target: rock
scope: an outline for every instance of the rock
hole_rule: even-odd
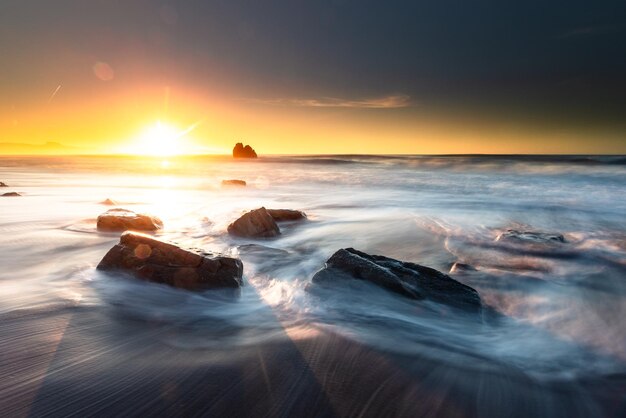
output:
[[[229,180],[222,180],[221,185],[224,186],[246,186],[247,184],[245,181],[236,179],[233,179]]]
[[[244,147],[242,143],[237,143],[233,149],[233,157],[236,158],[257,158],[257,155],[254,149],[248,145]]]
[[[20,193],[16,192],[8,192],[1,195],[4,197],[14,197],[23,196]]]
[[[100,202],[100,204],[110,206],[116,206],[118,203],[113,200],[109,198],[108,198],[103,201]]]
[[[0,182],[0,187],[9,187],[6,183],[2,182]]]
[[[471,312],[480,312],[482,308],[480,296],[473,288],[469,287],[434,269],[377,255],[369,255],[351,248],[337,250],[327,261],[325,267],[313,276],[312,281],[316,283],[331,283],[336,280],[349,279],[358,279],[368,281],[391,291],[412,299],[427,299]]]
[[[259,238],[265,238],[274,237],[280,234],[280,230],[274,219],[264,207],[248,212],[229,225],[227,229],[229,234],[242,237]]]
[[[150,236],[134,232],[126,232],[121,235],[119,243],[112,247],[96,267],[100,270],[120,270],[129,271],[139,278],[145,280],[190,290],[196,290],[214,288],[237,288],[243,285],[243,264],[239,259],[222,256],[215,256],[197,251],[184,249],[173,244],[162,241]]]
[[[111,209],[97,217],[97,229],[105,231],[124,231],[128,230],[149,231],[154,231],[162,228],[164,223],[158,218],[150,215],[142,214],[138,214],[132,211],[119,208]]]
[[[565,243],[565,239],[563,235],[557,234],[533,231],[523,231],[508,229],[507,231],[500,234],[496,239],[496,241],[522,242],[533,243]]]
[[[304,219],[306,218],[306,214],[302,211],[286,209],[267,209],[267,211],[274,220],[278,222],[285,221],[292,221]]]

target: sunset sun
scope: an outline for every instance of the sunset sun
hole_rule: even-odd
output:
[[[185,148],[183,138],[187,131],[181,131],[170,125],[158,121],[143,130],[135,141],[126,149],[127,153],[139,155],[155,156],[162,157],[167,157],[179,155],[183,153]]]

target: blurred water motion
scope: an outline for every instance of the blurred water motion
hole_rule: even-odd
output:
[[[626,166],[623,157],[428,157],[322,156],[264,158],[249,163],[214,157],[172,158],[165,166],[157,159],[132,157],[0,158],[0,178],[25,196],[0,201],[0,318],[0,410],[7,416],[127,415],[288,416],[512,416],[581,417],[626,415],[626,226]],[[94,219],[108,208],[98,203],[108,198],[126,208],[159,216],[166,224],[158,236],[189,246],[239,256],[244,260],[246,284],[238,294],[218,291],[193,293],[95,271],[95,266],[119,236],[96,232]],[[407,300],[363,282],[346,282],[329,289],[310,285],[311,276],[336,249],[347,246],[448,271],[455,261],[466,265],[451,275],[478,290],[488,308],[482,320],[461,315],[433,302]],[[309,221],[282,225],[283,236],[272,240],[234,239],[224,230],[241,212],[261,206],[305,210]],[[564,243],[497,239],[509,229],[563,235]],[[245,179],[247,188],[221,188],[221,179]]]

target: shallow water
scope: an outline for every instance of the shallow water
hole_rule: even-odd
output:
[[[102,320],[113,326],[131,321],[139,329],[150,323],[151,337],[176,350],[238,350],[331,332],[379,352],[408,359],[430,358],[453,368],[492,365],[515,370],[536,382],[572,382],[626,374],[626,161],[623,157],[521,157],[318,156],[261,158],[257,161],[233,161],[229,158],[203,157],[167,160],[113,157],[0,157],[0,180],[12,186],[1,191],[19,191],[24,197],[0,198],[0,314],[4,319],[20,318],[19,325],[5,327],[5,350],[17,350],[28,337],[27,325],[68,310],[90,313],[96,336]],[[181,244],[242,257],[246,284],[236,297],[217,291],[193,293],[94,270],[98,262],[119,236],[95,231],[95,217],[109,208],[98,203],[109,197],[125,208],[160,216],[166,227],[156,235]],[[310,278],[333,252],[347,246],[448,271],[454,262],[468,263],[477,270],[450,273],[454,278],[477,289],[489,312],[484,318],[467,317],[433,302],[407,300],[363,282],[343,283],[331,289],[311,285]],[[278,239],[254,240],[228,237],[225,227],[244,211],[259,207],[304,209],[309,220],[281,225],[283,233]],[[534,243],[497,239],[507,228],[564,234],[565,243]],[[221,179],[245,179],[249,187],[221,188]]]

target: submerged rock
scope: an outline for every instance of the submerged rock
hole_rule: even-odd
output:
[[[221,185],[224,186],[242,186],[242,187],[247,185],[246,181],[235,179],[231,179],[229,180],[222,180]]]
[[[23,196],[20,193],[16,192],[8,192],[1,195],[4,197],[14,197]]]
[[[0,182],[0,187],[9,187],[6,183],[2,182]]]
[[[259,238],[265,238],[274,237],[280,234],[280,230],[274,219],[270,214],[266,208],[262,207],[261,208],[247,212],[238,219],[229,225],[227,229],[229,234],[242,237]]]
[[[349,279],[356,279],[368,281],[386,289],[412,299],[427,299],[471,312],[480,312],[482,308],[481,300],[477,291],[434,269],[415,264],[377,255],[370,255],[351,248],[339,250],[328,259],[324,268],[313,276],[312,281],[316,283],[331,283],[336,280]]]
[[[134,232],[126,232],[121,235],[119,244],[113,246],[96,267],[100,270],[124,270],[132,273],[143,280],[170,285],[174,287],[192,290],[212,288],[237,288],[243,285],[243,264],[239,259],[222,256],[215,256],[197,251],[184,249],[173,244],[162,241],[150,236]]]
[[[558,234],[532,231],[524,231],[509,229],[507,231],[500,234],[495,241],[523,242],[532,243],[565,243],[565,239],[562,234]]]
[[[162,228],[163,224],[161,220],[154,216],[143,214],[138,214],[132,211],[119,208],[111,209],[97,217],[97,229],[104,231],[124,231],[128,230],[149,231],[154,231]]]
[[[237,143],[233,149],[233,157],[236,158],[257,158],[257,155],[255,151],[251,146],[247,145],[244,147],[242,143]]]
[[[274,220],[278,222],[285,221],[292,221],[304,219],[306,218],[306,214],[302,211],[287,209],[267,209],[267,211]]]

